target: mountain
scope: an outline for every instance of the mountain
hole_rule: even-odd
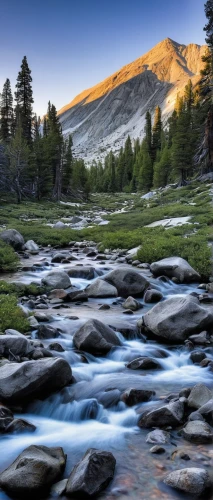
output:
[[[170,39],[166,38],[147,53],[118,71],[97,85],[84,91],[58,112],[64,135],[72,134],[75,155],[83,158],[89,163],[94,159],[101,159],[109,150],[118,151],[125,141],[128,135],[132,138],[143,137],[144,132],[145,116],[147,110],[153,113],[156,106],[161,105],[164,120],[173,110],[177,92],[182,92],[190,77],[194,85],[199,79],[199,75],[203,65],[202,57],[207,47],[194,44],[182,45]]]

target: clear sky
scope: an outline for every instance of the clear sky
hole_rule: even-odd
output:
[[[1,0],[0,59],[0,93],[6,77],[10,78],[13,89],[23,56],[27,56],[29,65],[32,71],[34,96],[34,111],[41,115],[45,113],[48,100],[55,104],[58,109],[69,102],[79,93],[83,90],[94,85],[116,71],[121,67],[142,55],[163,39],[169,37],[182,44],[194,43],[203,44],[205,39],[203,28],[205,23],[204,6],[204,0]]]

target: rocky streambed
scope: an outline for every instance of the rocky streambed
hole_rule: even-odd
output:
[[[41,499],[96,496],[107,499],[118,498],[166,499],[204,497],[210,499],[212,494],[213,468],[212,442],[213,438],[213,317],[212,296],[200,282],[198,274],[182,259],[166,259],[151,266],[132,260],[124,251],[100,254],[93,242],[73,243],[67,250],[49,249],[29,250],[22,256],[22,271],[6,277],[8,281],[29,284],[33,282],[47,287],[47,292],[37,297],[20,297],[20,305],[29,315],[30,334],[26,336],[11,329],[0,336],[0,426],[1,432],[0,499],[34,497]]]

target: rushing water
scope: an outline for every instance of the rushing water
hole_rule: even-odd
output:
[[[138,414],[144,409],[152,406],[171,393],[177,393],[182,388],[194,385],[200,381],[211,386],[213,379],[213,374],[206,369],[192,363],[190,359],[190,353],[185,346],[165,346],[154,341],[144,342],[136,333],[136,323],[150,306],[146,305],[140,300],[142,308],[133,315],[129,316],[124,315],[120,299],[90,299],[87,304],[71,304],[70,308],[51,309],[44,311],[52,316],[50,324],[60,329],[61,335],[58,341],[66,351],[55,355],[63,357],[71,364],[76,383],[42,401],[35,401],[28,406],[25,414],[20,416],[37,426],[34,434],[2,435],[0,442],[1,457],[0,467],[2,471],[22,450],[31,444],[40,444],[50,446],[62,446],[68,455],[68,459],[64,477],[67,477],[71,469],[89,447],[93,447],[112,451],[117,460],[117,468],[114,480],[102,497],[107,498],[164,499],[181,498],[181,495],[166,488],[162,481],[166,473],[176,468],[184,467],[184,461],[170,459],[177,446],[188,452],[191,457],[190,466],[197,466],[201,463],[208,467],[211,459],[210,446],[196,446],[183,441],[174,430],[172,434],[171,444],[167,446],[163,458],[149,452],[151,445],[145,442],[148,430],[142,430],[137,427]],[[85,353],[85,358],[74,351],[72,338],[77,328],[89,318],[95,318],[109,325],[116,327],[122,345],[113,350],[105,357],[98,357]],[[52,267],[50,263],[50,252],[37,257],[32,257],[29,263],[43,262],[43,267],[35,271],[22,272],[9,277],[9,281],[39,282]],[[147,389],[154,390],[156,394],[151,402],[139,404],[129,409],[120,399],[120,393],[128,388]],[[165,282],[148,277],[154,286],[159,289],[166,297],[191,293],[196,290],[196,285],[177,285],[170,281]],[[142,355],[154,357],[161,364],[161,370],[135,371],[127,369],[126,363]],[[80,264],[96,266],[98,275],[116,267],[120,264],[109,261],[102,264],[87,258],[83,253],[76,253]],[[72,284],[81,289],[91,282],[81,279],[72,279]],[[110,310],[99,310],[100,304],[110,304]],[[8,499],[7,495],[0,491],[0,499]],[[71,266],[58,264],[54,268],[66,268]],[[204,349],[213,360],[209,347]],[[47,348],[51,340],[47,340],[43,342]],[[79,319],[70,319],[71,315]]]

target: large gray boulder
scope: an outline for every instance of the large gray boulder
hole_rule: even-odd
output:
[[[82,499],[87,496],[89,497],[97,495],[105,489],[113,478],[115,469],[116,461],[111,452],[97,450],[90,448],[85,454],[81,461],[73,469],[68,480],[66,491],[66,495],[69,496]]]
[[[156,429],[148,433],[146,440],[147,443],[156,444],[167,444],[170,440],[170,436],[169,432],[160,429]]]
[[[39,246],[33,241],[35,240],[28,240],[25,244],[24,248],[30,252],[30,253],[35,254],[39,252]]]
[[[0,367],[0,400],[8,403],[19,402],[22,400],[26,401],[27,397],[31,398],[37,396],[45,395],[60,389],[66,385],[71,381],[72,373],[71,367],[66,360],[59,358],[46,358],[35,361],[28,361],[21,363],[7,363]]]
[[[169,474],[164,480],[167,485],[183,492],[196,496],[201,496],[210,485],[210,479],[208,473],[205,469],[192,467],[174,471]]]
[[[42,284],[47,286],[51,288],[52,289],[65,289],[70,287],[71,283],[70,279],[68,275],[65,271],[57,270],[59,271],[52,271],[47,274],[42,280]]]
[[[201,407],[199,409],[199,414],[202,415],[205,420],[211,425],[213,425],[213,399],[211,399]]]
[[[76,278],[90,280],[94,279],[97,275],[97,274],[101,274],[103,273],[98,273],[94,267],[90,266],[86,267],[80,266],[76,266],[67,270],[68,275],[72,278]]]
[[[22,250],[23,247],[25,243],[23,236],[16,230],[14,229],[7,229],[9,230],[5,230],[0,233],[0,239],[1,239],[6,243],[10,245],[16,250]]]
[[[66,462],[66,456],[64,453],[62,448],[49,448],[45,446],[41,446],[31,445],[22,452],[11,465],[0,474],[0,484],[1,488],[10,494],[19,496],[22,495],[38,493],[45,491],[61,476],[64,470]]]
[[[100,298],[117,297],[118,293],[116,288],[110,284],[103,280],[98,278],[85,289],[87,296],[93,298]]]
[[[194,420],[196,421],[189,421],[184,428],[180,432],[183,437],[188,441],[198,444],[212,443],[213,439],[213,429],[205,422],[203,422],[199,420]]]
[[[213,310],[201,307],[197,298],[189,295],[190,296],[176,297],[172,297],[164,301],[157,304],[143,316],[143,324],[148,335],[150,333],[155,336],[165,339],[172,342],[181,342],[188,338],[193,333],[198,333],[205,329],[207,329],[213,325]]]
[[[32,349],[32,348],[29,341],[23,336],[5,335],[0,335],[0,356],[4,357],[8,357],[9,355],[13,356],[26,356]]]
[[[181,401],[176,401],[160,407],[156,409],[152,410],[148,410],[143,413],[139,419],[138,425],[142,428],[146,428],[157,427],[161,428],[167,426],[177,427],[181,424],[184,414],[184,405]]]
[[[189,407],[198,409],[204,405],[210,400],[212,399],[212,392],[203,384],[196,384],[192,389],[188,398],[188,405]]]
[[[180,283],[200,282],[200,275],[191,267],[187,261],[179,257],[169,257],[156,262],[152,263],[150,267],[151,272],[156,276],[164,275],[170,278],[177,278]]]
[[[109,352],[112,347],[121,346],[119,339],[116,334],[111,328],[99,321],[94,319],[91,319],[78,329],[74,335],[73,340],[74,344],[77,349],[85,351],[96,355],[105,354]]]
[[[126,268],[119,268],[110,272],[104,276],[104,280],[114,286],[117,290],[119,296],[126,298],[130,296],[142,296],[144,292],[149,285],[149,283],[144,276],[135,271],[130,270]]]

